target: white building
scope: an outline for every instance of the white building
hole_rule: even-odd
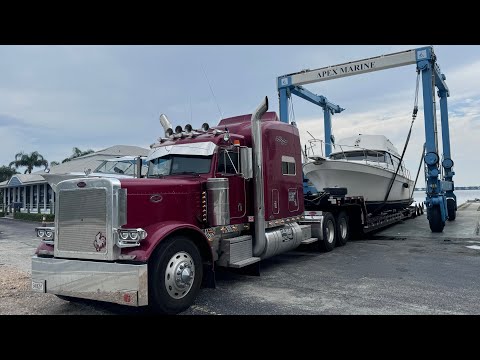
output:
[[[44,213],[54,213],[55,195],[52,188],[42,176],[46,172],[43,170],[27,174],[17,174],[8,180],[0,183],[0,188],[3,192],[3,208],[11,208],[15,202],[21,212]],[[51,167],[49,173],[52,174],[64,174],[72,172],[83,172],[89,169],[93,172],[100,164],[104,160],[125,156],[147,156],[150,150],[136,146],[120,145],[116,145],[111,147],[89,154],[55,166]]]

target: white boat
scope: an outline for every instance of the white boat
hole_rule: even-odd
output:
[[[413,203],[414,182],[411,180],[409,171],[404,167],[403,160],[392,186],[386,202],[385,200],[391,181],[395,174],[401,157],[392,143],[383,135],[359,135],[339,140],[329,157],[325,157],[320,154],[309,153],[308,159],[303,166],[305,176],[315,187],[319,192],[327,188],[346,188],[347,192],[345,196],[349,197],[364,196],[368,212],[398,208],[402,208]],[[310,150],[316,148],[311,145]]]

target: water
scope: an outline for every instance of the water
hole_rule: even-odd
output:
[[[479,198],[480,200],[480,190],[455,190],[454,193],[456,195],[457,199],[457,206],[458,206],[464,203],[468,200],[473,200],[477,198]],[[414,191],[413,197],[416,202],[424,202],[426,197],[426,195],[425,191]]]

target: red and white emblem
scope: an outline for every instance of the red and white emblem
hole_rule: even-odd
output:
[[[97,252],[100,252],[106,245],[106,236],[104,235],[100,232],[98,232],[93,243],[94,246]]]

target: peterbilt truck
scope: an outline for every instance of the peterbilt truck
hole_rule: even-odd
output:
[[[206,123],[196,131],[189,125],[176,127],[175,132],[166,117],[160,119],[166,134],[152,145],[148,158],[148,174],[142,178],[124,178],[86,177],[61,181],[56,186],[55,225],[35,228],[41,241],[32,260],[32,290],[54,294],[65,300],[90,299],[134,306],[148,306],[160,313],[174,314],[186,310],[194,301],[201,286],[215,286],[215,267],[256,269],[262,260],[296,248],[301,244],[315,243],[325,251],[346,242],[350,226],[367,226],[360,199],[347,199],[343,196],[321,196],[326,202],[308,200],[310,210],[305,211],[300,140],[298,130],[294,125],[280,122],[275,112],[267,112],[269,99],[265,98],[253,114],[222,119],[217,126],[210,128]]]

